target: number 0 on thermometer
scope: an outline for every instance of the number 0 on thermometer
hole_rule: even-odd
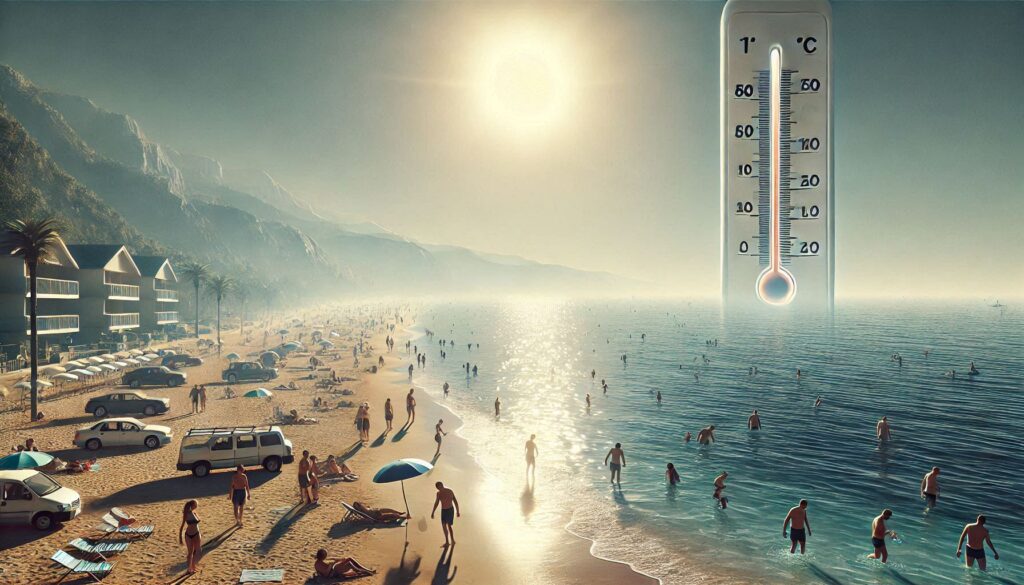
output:
[[[724,9],[721,24],[721,108],[722,294],[728,306],[763,305],[832,310],[834,293],[834,225],[833,192],[831,10],[827,0],[729,0]]]

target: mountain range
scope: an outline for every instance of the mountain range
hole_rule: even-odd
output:
[[[610,274],[539,263],[518,257],[487,254],[453,246],[425,245],[400,236],[372,222],[354,220],[332,210],[318,210],[261,170],[227,168],[213,158],[182,152],[148,139],[138,121],[125,114],[106,111],[87,98],[39,88],[14,68],[0,64],[0,221],[49,214],[60,218],[66,241],[78,243],[126,243],[134,253],[167,254],[176,261],[195,260],[210,263],[214,269],[247,281],[277,282],[279,287],[297,288],[303,295],[400,292],[404,294],[588,292],[610,294],[637,290],[644,284]]]

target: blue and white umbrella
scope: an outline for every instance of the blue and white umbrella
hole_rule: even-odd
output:
[[[375,483],[391,483],[397,481],[401,482],[403,497],[406,506],[407,516],[409,515],[409,507],[404,488],[404,480],[420,476],[430,471],[433,467],[431,463],[420,459],[409,458],[393,461],[383,466],[374,476],[372,481]]]
[[[0,470],[32,469],[46,465],[52,461],[54,457],[46,453],[29,451],[21,451],[6,456],[0,459]]]

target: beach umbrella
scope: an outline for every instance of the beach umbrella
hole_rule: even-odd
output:
[[[97,356],[94,356],[87,358],[90,363],[97,364],[103,363],[104,361],[103,359]]]
[[[111,363],[109,364],[102,364],[100,367],[109,371],[117,371],[119,368],[115,365]]]
[[[114,361],[116,358],[116,356],[112,354],[108,353],[107,354],[103,354],[99,357],[101,357],[108,361]]]
[[[289,330],[287,329],[281,329],[277,331],[279,332],[278,333],[282,335],[289,333]]]
[[[225,357],[230,361],[236,361],[240,359],[240,357],[237,353],[231,352],[232,353],[228,353]]]
[[[153,353],[149,353],[142,356],[150,360],[154,359],[158,359],[160,356],[157,354]]]
[[[407,458],[390,462],[381,468],[374,476],[372,481],[375,483],[391,483],[397,481],[401,482],[403,498],[406,506],[407,515],[409,515],[409,507],[404,488],[404,480],[420,476],[428,472],[433,468],[432,464],[423,460],[412,458]]]
[[[28,381],[20,381],[13,386],[20,389],[27,390],[31,389],[31,383]],[[53,384],[45,380],[37,380],[37,387],[42,388],[51,387]]]
[[[78,375],[90,377],[95,375],[94,373],[86,369],[74,369],[76,370],[71,370],[71,373]]]
[[[70,373],[58,373],[60,374],[53,375],[51,379],[58,380],[78,381],[78,376]]]
[[[127,362],[128,364],[135,365],[140,365],[143,363],[137,359],[133,358],[129,358],[123,361]]]
[[[151,361],[150,358],[144,357],[146,356],[136,356],[134,359],[139,362],[147,362]]]
[[[116,361],[112,364],[122,368],[128,367],[129,363],[126,361]]]
[[[122,351],[115,353],[115,357],[122,359],[130,357],[131,355],[129,352],[125,351]]]
[[[31,469],[45,465],[52,461],[54,457],[46,453],[34,451],[20,451],[0,458],[0,470]]]
[[[334,344],[331,342],[327,340],[322,340],[317,343],[322,347],[329,348],[333,348]]]
[[[242,396],[252,398],[264,398],[269,397],[273,395],[270,391],[264,388],[258,388],[247,392]]]
[[[103,373],[103,369],[101,367],[97,366],[90,366],[84,369],[86,369],[94,373]]]
[[[38,371],[44,375],[51,376],[57,374],[66,372],[66,368],[59,366],[55,365],[51,365],[42,368]]]
[[[133,349],[128,352],[130,355],[134,356],[138,356],[145,355],[143,354],[146,353],[139,349]]]
[[[81,361],[75,360],[73,360],[68,362],[64,365],[67,367],[73,368],[77,368],[84,367],[86,364]]]

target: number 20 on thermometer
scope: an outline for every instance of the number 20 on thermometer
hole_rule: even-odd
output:
[[[827,0],[729,0],[724,8],[721,24],[721,111],[722,295],[727,306],[765,306],[832,310],[834,295],[834,215],[833,194],[831,10]]]

